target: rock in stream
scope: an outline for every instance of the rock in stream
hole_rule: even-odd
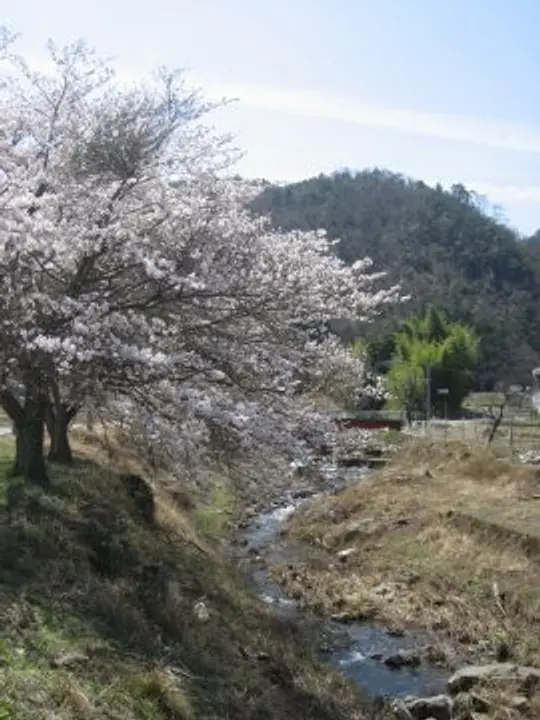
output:
[[[346,625],[310,615],[310,625],[317,624],[325,661],[359,686],[367,695],[388,697],[430,695],[436,696],[445,690],[449,672],[426,661],[420,652],[434,639],[424,633],[389,633],[388,629],[368,622],[350,622]],[[299,506],[311,500],[313,496],[292,497],[294,490],[288,498],[288,502],[251,518],[243,530],[237,553],[242,560],[249,560],[250,574],[259,596],[277,612],[286,613],[301,619],[308,616],[307,611],[302,610],[293,599],[286,597],[281,588],[272,580],[271,567],[281,563],[294,563],[297,559],[296,552],[280,534],[285,523]]]

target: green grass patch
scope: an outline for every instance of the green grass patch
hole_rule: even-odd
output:
[[[10,472],[14,459],[14,445],[13,438],[0,436],[0,505],[5,505],[7,498],[7,492],[9,485],[9,478]]]
[[[208,536],[215,538],[223,537],[228,532],[235,507],[235,499],[230,482],[226,475],[214,473],[211,478],[213,484],[213,488],[208,494],[205,502],[197,507],[194,514],[194,520],[199,531]]]
[[[47,492],[7,478],[11,462],[12,440],[0,442],[0,480],[4,501],[0,507],[0,712],[10,720],[41,720],[97,717],[113,720],[212,720],[219,718],[280,720],[285,717],[320,720],[359,720],[364,716],[355,693],[338,678],[318,665],[314,654],[306,651],[316,640],[291,624],[271,616],[266,606],[251,595],[229,561],[223,559],[213,538],[222,537],[234,508],[233,484],[217,476],[206,505],[192,510],[164,487],[146,485],[144,506],[132,486],[109,466],[95,461],[91,456],[79,457],[71,467],[50,466],[51,487]],[[18,488],[8,514],[4,499],[15,481]],[[206,617],[195,611],[202,603],[208,611]]]
[[[481,409],[485,407],[496,407],[500,405],[504,402],[504,394],[496,392],[475,392],[467,396],[463,403],[463,407],[471,409]]]

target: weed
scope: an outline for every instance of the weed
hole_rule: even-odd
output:
[[[118,439],[79,433],[75,443],[78,455],[72,467],[50,466],[51,489],[46,492],[6,478],[12,448],[9,441],[0,441],[0,548],[0,684],[2,691],[0,718],[15,720],[48,720],[52,718],[104,718],[112,720],[207,720],[218,717],[248,720],[293,717],[320,720],[363,717],[356,694],[332,673],[323,671],[304,646],[313,640],[304,633],[275,623],[266,606],[248,593],[245,583],[221,554],[213,539],[223,535],[236,498],[234,483],[216,483],[206,508],[189,500],[190,492],[176,483],[180,502],[171,477],[153,477],[144,490],[153,494],[152,523],[145,520],[124,474],[145,476],[144,465],[131,451],[124,454]],[[202,620],[193,608],[202,601],[209,612]],[[10,514],[5,503],[11,498]]]
[[[442,443],[411,442],[387,468],[333,498],[324,498],[291,520],[290,533],[331,555],[344,548],[352,549],[343,563],[333,559],[322,565],[314,558],[300,567],[282,569],[277,575],[288,590],[302,596],[322,612],[345,612],[353,616],[374,616],[385,622],[402,626],[410,625],[442,630],[458,643],[473,644],[487,641],[494,652],[505,643],[515,661],[534,664],[540,662],[540,642],[535,625],[540,609],[540,507],[538,503],[539,476],[535,469],[519,466],[483,451],[474,451],[461,443]]]

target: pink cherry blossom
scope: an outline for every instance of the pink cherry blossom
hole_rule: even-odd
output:
[[[202,443],[211,422],[227,425],[248,443],[263,437],[282,449],[289,447],[309,404],[298,399],[299,378],[304,378],[304,388],[328,392],[337,385],[348,393],[362,387],[363,363],[337,342],[310,343],[306,329],[331,317],[367,319],[398,296],[396,288],[381,289],[381,274],[370,274],[369,260],[346,266],[336,257],[323,232],[279,232],[267,219],[251,215],[248,204],[259,186],[231,175],[237,151],[228,139],[215,134],[206,120],[213,107],[186,85],[180,74],[161,71],[149,82],[125,89],[113,83],[113,70],[80,42],[63,49],[50,46],[52,72],[39,74],[5,48],[2,68],[0,142],[0,324],[3,377],[2,403],[17,425],[27,398],[56,409],[121,400],[150,436],[176,437],[185,448]]]

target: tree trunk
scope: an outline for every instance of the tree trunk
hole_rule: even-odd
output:
[[[52,428],[49,428],[50,440],[50,447],[48,457],[49,461],[67,464],[72,463],[73,457],[69,441],[68,432],[69,421],[64,409],[56,414],[53,423]]]
[[[18,477],[23,475],[23,471],[22,450],[18,427],[14,422],[14,430],[16,446],[15,457],[14,462],[9,473],[13,477]]]
[[[46,415],[46,421],[47,429],[50,439],[50,447],[48,457],[49,461],[65,464],[71,464],[73,461],[73,456],[69,440],[69,426],[77,412],[76,408],[68,407],[63,403],[55,403],[53,407],[52,403],[48,403]]]
[[[487,445],[490,446],[493,441],[502,422],[507,401],[506,398],[504,402],[498,409],[498,415],[492,417],[493,422],[490,431],[487,441]]]
[[[408,426],[412,426],[412,412],[411,407],[409,403],[408,402],[405,406],[406,421]]]
[[[45,405],[43,400],[26,399],[22,415],[15,423],[16,437],[16,455],[13,470],[13,475],[22,476],[31,482],[46,487],[49,483],[44,455],[44,427]]]

